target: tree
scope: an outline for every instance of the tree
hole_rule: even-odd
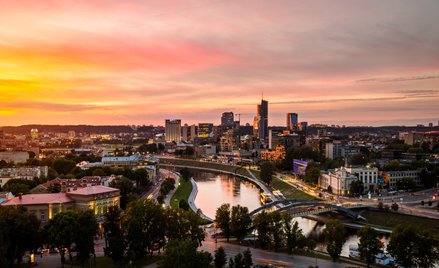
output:
[[[253,265],[252,256],[251,252],[249,248],[247,248],[243,253],[243,260],[244,268],[251,268]]]
[[[420,267],[425,268],[435,267],[435,265],[439,260],[439,243],[432,238],[430,234],[424,231],[419,232],[417,235],[415,250],[416,266]]]
[[[397,210],[398,212],[399,207],[397,203],[393,203],[391,206],[391,209],[396,212]]]
[[[122,230],[121,229],[121,210],[116,206],[110,206],[104,216],[104,221],[103,225],[104,229],[104,234],[106,241],[106,253],[111,257],[114,262],[118,262],[122,260],[124,255],[125,247],[125,243]]]
[[[295,249],[298,245],[298,243],[301,235],[303,237],[302,230],[299,228],[297,220],[293,222],[292,216],[288,214],[283,214],[282,218],[283,226],[283,231],[285,235],[287,249],[289,254],[292,254],[293,249]]]
[[[133,182],[125,177],[114,179],[110,184],[111,187],[116,188],[120,190],[120,205],[122,209],[125,209],[128,203],[128,195],[133,192],[135,191],[135,186],[134,188]]]
[[[165,226],[166,230],[165,235],[168,240],[183,240],[187,238],[190,238],[200,246],[205,237],[205,233],[202,227],[201,228],[202,221],[200,217],[191,211],[186,211],[179,209],[168,208],[164,211],[166,222]]]
[[[408,226],[406,227],[401,225],[397,225],[392,231],[387,249],[392,256],[394,257],[396,262],[400,265],[407,268],[414,267],[415,263],[414,257],[416,252],[417,243],[417,236],[415,231],[412,227]]]
[[[182,180],[189,181],[190,178],[194,176],[193,175],[191,171],[188,168],[184,167],[186,168],[182,168],[180,171],[181,177],[184,179]]]
[[[151,182],[149,180],[148,172],[143,168],[138,168],[140,169],[136,169],[133,174],[133,178],[136,182],[136,186],[144,189],[150,186]]]
[[[283,246],[283,239],[284,235],[282,226],[283,224],[282,220],[282,216],[279,211],[275,211],[271,213],[270,214],[270,232],[272,235],[272,239],[275,252],[276,251]]]
[[[78,226],[77,218],[74,212],[63,212],[59,213],[52,218],[45,227],[45,233],[48,238],[50,244],[58,248],[61,258],[61,263],[63,267],[65,263],[65,248],[70,248],[75,239]]]
[[[219,247],[216,251],[215,249],[214,261],[214,264],[216,268],[222,268],[226,265],[227,259],[225,251],[223,247]]]
[[[145,252],[153,253],[154,249],[159,251],[160,247],[156,247],[165,239],[166,218],[164,216],[164,212],[161,206],[154,201],[149,199],[145,200],[140,200],[132,202],[129,204],[125,212],[122,223],[122,227],[126,234],[126,239],[129,250],[129,254],[135,258],[142,258],[146,255]]]
[[[272,163],[270,162],[264,162],[261,164],[260,177],[263,182],[264,182],[268,185],[271,183],[273,174],[274,174],[274,167]]]
[[[198,267],[203,268],[207,268],[212,261],[212,257],[210,253],[202,251],[203,252],[197,252],[197,244],[189,238],[184,240],[172,240],[167,244],[165,252],[163,256],[158,265],[159,268],[193,268]]]
[[[179,208],[184,210],[187,211],[191,208],[190,207],[188,203],[185,199],[181,199],[179,202]]]
[[[261,213],[257,214],[253,221],[253,225],[256,230],[257,230],[258,236],[258,243],[261,248],[264,249],[268,248],[271,244],[271,235],[270,230],[271,232],[270,223],[270,218],[267,212],[263,211]]]
[[[94,249],[94,237],[96,236],[98,229],[98,224],[95,216],[94,215],[92,210],[88,210],[84,211],[77,211],[76,216],[77,227],[74,238],[74,242],[76,243],[77,257],[78,261],[83,264],[89,257],[91,253],[95,254]]]
[[[367,163],[367,157],[364,155],[360,153],[353,155],[350,159],[350,161],[349,161],[351,165],[362,166],[366,165]]]
[[[306,167],[305,174],[305,178],[304,176],[305,181],[306,181],[311,184],[317,184],[320,176],[320,172],[321,168],[320,165],[319,165],[315,163],[311,163]]]
[[[74,161],[65,159],[63,158],[57,158],[52,162],[52,166],[51,167],[59,174],[64,174],[64,175],[68,174],[75,168],[76,164]]]
[[[377,207],[378,207],[379,210],[383,210],[384,209],[384,205],[383,202],[379,202]]]
[[[367,264],[367,268],[371,266],[369,265],[375,263],[375,256],[382,251],[383,244],[378,238],[376,231],[372,228],[367,225],[360,229],[357,233],[360,241],[358,246],[358,250],[360,254],[361,259],[365,260]]]
[[[231,234],[231,230],[230,226],[231,222],[230,213],[230,204],[222,204],[216,211],[215,222],[218,228],[220,228],[224,235],[227,239],[228,242]]]
[[[356,196],[361,195],[364,191],[364,189],[363,182],[359,180],[354,180],[350,185],[350,194],[354,196]]]
[[[106,176],[106,174],[103,169],[99,168],[97,168],[93,170],[92,175],[93,176],[99,176],[103,177],[101,176]]]
[[[39,231],[40,223],[37,218],[24,207],[0,206],[0,267],[12,267],[14,262],[17,261],[18,267],[27,249],[28,250],[33,250],[38,247],[40,240],[40,233]]]
[[[327,251],[334,261],[339,257],[342,249],[342,247],[345,241],[345,229],[343,224],[338,220],[329,220],[326,222],[326,226],[324,230],[323,229],[323,234],[325,238],[325,242],[327,245]]]
[[[402,190],[414,190],[416,186],[416,185],[413,179],[409,178],[402,178],[401,180],[397,181],[396,186],[397,184],[397,189]]]
[[[237,240],[240,241],[246,236],[251,224],[251,218],[247,207],[242,207],[239,205],[232,207],[230,224],[231,234],[236,237]]]

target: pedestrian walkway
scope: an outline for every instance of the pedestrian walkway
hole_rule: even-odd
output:
[[[170,173],[175,180],[175,189],[171,190],[165,198],[164,200],[164,204],[167,206],[170,206],[170,203],[173,196],[177,190],[178,189],[180,177],[174,173],[170,172]]]

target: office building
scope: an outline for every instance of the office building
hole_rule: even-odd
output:
[[[298,131],[298,114],[296,113],[287,113],[286,122],[287,129],[291,131],[296,132]]]
[[[211,134],[213,130],[213,124],[211,123],[199,123],[198,128],[198,137],[201,138],[206,138],[211,137]]]
[[[172,120],[168,119],[166,120],[165,121],[165,136],[166,142],[173,142],[180,143],[181,141],[181,121],[180,119],[176,119]]]
[[[18,151],[7,151],[5,152],[0,152],[0,160],[3,160],[7,162],[20,163],[25,163],[29,158],[29,154],[28,152]]]
[[[221,121],[221,125],[222,131],[224,131],[233,128],[234,124],[234,113],[232,112],[225,112],[222,114]]]
[[[268,101],[261,99],[261,104],[257,105],[257,137],[261,140],[265,142],[268,141]]]

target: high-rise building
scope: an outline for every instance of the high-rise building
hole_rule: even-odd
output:
[[[186,141],[185,142],[189,141],[189,128],[188,124],[184,124],[182,127],[182,141]]]
[[[210,137],[211,134],[213,130],[213,124],[211,123],[199,123],[198,128],[198,137],[201,138],[206,138]]]
[[[232,112],[225,112],[222,114],[221,121],[221,127],[223,131],[233,128],[234,122],[234,113]]]
[[[268,101],[261,99],[261,104],[257,105],[257,117],[259,118],[258,125],[258,138],[264,141],[267,141],[268,135]]]
[[[173,142],[180,143],[181,141],[181,120],[179,119],[169,120],[171,119],[166,119],[165,122],[165,138],[167,142]]]
[[[298,114],[296,113],[287,113],[286,118],[286,125],[289,131],[290,130],[296,132],[298,131]]]
[[[31,138],[34,139],[38,139],[39,135],[38,134],[38,129],[31,129]]]

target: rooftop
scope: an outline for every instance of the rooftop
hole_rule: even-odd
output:
[[[21,200],[19,196],[18,196],[11,199],[2,204],[2,205],[6,206],[21,205],[32,205],[45,204],[49,204],[70,203],[75,201],[69,197],[64,193],[51,193],[49,194],[29,194],[21,196]]]
[[[67,194],[80,195],[90,195],[97,194],[108,193],[112,192],[119,191],[119,189],[109,187],[100,185],[96,185],[98,186],[90,186],[86,187],[73,191],[72,191]]]

